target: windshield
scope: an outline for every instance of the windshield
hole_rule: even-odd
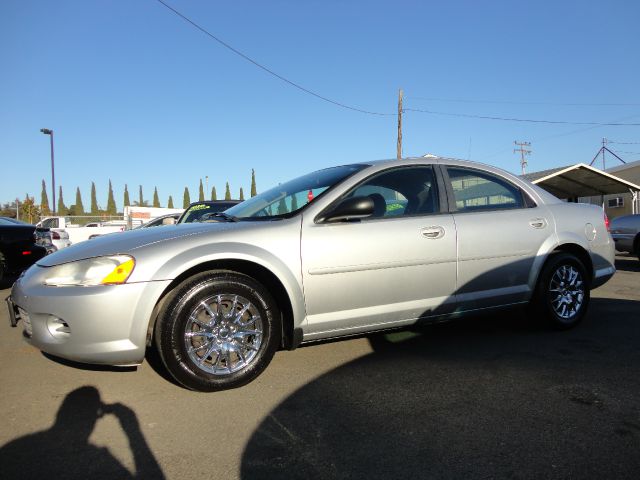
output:
[[[229,209],[225,213],[238,219],[266,217],[270,218],[277,217],[283,217],[302,209],[325,191],[367,166],[356,164],[323,169],[297,178],[272,188]]]

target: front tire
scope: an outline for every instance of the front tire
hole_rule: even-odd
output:
[[[156,345],[165,366],[174,379],[186,388],[199,391],[216,391],[239,387],[255,379],[269,364],[278,347],[280,338],[280,315],[274,300],[263,286],[248,276],[239,273],[226,271],[210,271],[196,275],[177,287],[167,300],[159,316],[155,334]]]
[[[572,328],[580,322],[586,313],[590,298],[590,290],[589,279],[586,269],[581,261],[575,256],[569,253],[555,253],[547,261],[542,270],[531,305],[533,311],[544,319],[547,324],[554,328],[562,330]]]

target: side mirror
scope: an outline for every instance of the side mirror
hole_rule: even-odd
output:
[[[321,218],[321,221],[334,223],[338,222],[355,220],[368,217],[374,213],[374,202],[369,196],[359,196],[357,197],[350,197],[343,200],[337,204],[334,208]]]
[[[162,225],[172,225],[176,224],[176,219],[175,219],[172,217],[166,217],[168,218],[164,218],[162,222]]]

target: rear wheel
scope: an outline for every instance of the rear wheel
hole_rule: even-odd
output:
[[[156,345],[165,366],[171,375],[181,384],[190,389],[201,391],[217,391],[242,386],[257,377],[269,364],[279,344],[280,322],[278,309],[270,294],[263,286],[249,277],[238,273],[225,271],[211,271],[196,275],[178,287],[166,303],[159,317],[155,335]]]
[[[566,329],[571,328],[579,323],[585,315],[590,298],[590,288],[586,269],[580,260],[574,255],[567,253],[555,253],[548,259],[542,270],[531,306],[536,315],[540,316],[551,326],[558,329]]]

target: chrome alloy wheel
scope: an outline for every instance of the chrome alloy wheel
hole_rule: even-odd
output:
[[[247,367],[255,359],[263,340],[263,324],[258,309],[247,299],[238,295],[222,294],[210,297],[197,304],[191,313],[185,327],[184,340],[188,356],[197,367],[208,373],[216,375],[227,375]]]
[[[556,315],[563,320],[571,320],[579,313],[583,305],[585,294],[585,286],[580,271],[573,266],[565,264],[556,269],[556,270],[551,278],[549,292],[551,305]]]

